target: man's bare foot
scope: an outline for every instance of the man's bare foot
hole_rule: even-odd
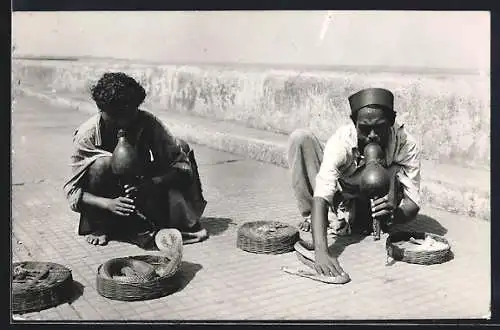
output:
[[[94,232],[96,233],[93,233],[86,235],[86,239],[89,244],[98,245],[106,245],[108,241],[107,236],[106,234],[102,233]]]
[[[309,217],[304,217],[304,220],[301,222],[300,222],[298,226],[300,231],[309,232],[311,229],[311,218]]]

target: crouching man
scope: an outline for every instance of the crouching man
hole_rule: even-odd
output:
[[[402,124],[395,122],[396,114],[393,108],[393,95],[389,90],[378,88],[368,88],[349,96],[352,123],[339,128],[328,140],[325,147],[312,132],[305,130],[298,130],[292,133],[289,140],[288,158],[292,176],[292,184],[298,207],[304,220],[299,225],[301,230],[308,231],[312,228],[313,241],[315,256],[315,269],[319,275],[335,276],[345,274],[337,259],[328,253],[327,238],[327,230],[336,235],[357,234],[369,234],[372,230],[372,218],[380,219],[382,227],[388,232],[390,224],[405,223],[415,218],[419,211],[420,194],[420,150],[414,138],[407,132]],[[389,172],[393,183],[389,194],[373,201],[360,193],[359,180],[366,161],[362,155],[365,145],[373,142],[379,144],[385,155],[385,165]]]
[[[131,77],[121,72],[104,73],[92,90],[92,97],[98,109],[98,113],[82,124],[75,132],[73,138],[74,149],[71,158],[72,175],[63,187],[72,210],[80,214],[78,235],[85,235],[88,243],[96,245],[104,245],[111,239],[128,241],[146,249],[153,244],[155,232],[163,228],[175,228],[181,231],[186,243],[201,241],[208,236],[206,230],[201,227],[200,218],[206,205],[203,195],[193,150],[184,142],[175,138],[158,118],[152,114],[139,108],[146,96],[144,88]],[[135,149],[141,164],[143,176],[139,183],[122,186],[119,179],[111,170],[111,156],[117,144],[119,130],[125,131],[128,141]]]

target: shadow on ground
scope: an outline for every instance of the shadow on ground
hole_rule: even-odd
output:
[[[419,214],[414,221],[404,225],[397,226],[395,229],[399,231],[399,230],[404,231],[427,232],[435,234],[440,236],[444,236],[448,231],[444,226],[442,226],[440,222],[430,216]]]
[[[183,290],[192,280],[195,276],[197,272],[203,268],[202,265],[196,263],[192,263],[187,261],[182,261],[180,267],[176,276],[178,276],[179,282],[179,286],[177,290],[177,292]]]
[[[356,234],[345,236],[341,236],[333,238],[333,243],[329,245],[328,249],[329,253],[332,257],[338,257],[342,254],[346,247],[352,244],[358,243],[367,237],[366,235]],[[312,242],[312,236],[301,235],[301,241],[303,246],[310,251],[314,251],[314,246]],[[330,237],[328,240],[330,241]]]
[[[71,294],[69,299],[68,302],[70,304],[77,300],[77,299],[83,295],[84,291],[84,287],[80,282],[73,280],[73,285]]]
[[[331,256],[335,257],[339,257],[342,254],[346,247],[352,244],[358,243],[362,241],[365,237],[368,237],[366,235],[356,234],[351,234],[353,235],[336,237],[334,243],[329,246],[328,250]]]
[[[405,231],[426,232],[435,234],[443,237],[448,231],[445,227],[440,224],[436,219],[426,215],[417,215],[416,219],[408,224],[400,225],[394,227],[393,231]],[[335,257],[339,257],[343,252],[347,246],[358,243],[365,239],[367,235],[353,234],[346,236],[340,236],[335,238],[333,243],[329,245],[328,249],[331,256]],[[312,236],[308,233],[309,235],[300,234],[302,238],[310,249],[313,249],[312,240]]]
[[[206,217],[202,217],[201,222],[202,226],[208,231],[209,235],[214,236],[220,235],[228,229],[229,225],[235,225],[232,219],[228,218]]]

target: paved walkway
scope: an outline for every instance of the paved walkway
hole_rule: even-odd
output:
[[[76,234],[77,214],[70,211],[62,193],[62,184],[69,171],[67,164],[71,148],[71,132],[89,115],[67,108],[50,106],[30,97],[17,97],[13,106],[12,127],[13,155],[12,217],[12,261],[31,260],[56,262],[70,267],[80,292],[72,302],[39,312],[21,315],[24,319],[53,320],[276,320],[402,319],[435,318],[481,318],[489,315],[490,287],[490,223],[479,220],[475,221],[449,213],[423,208],[421,217],[409,229],[429,231],[445,235],[451,243],[455,256],[453,260],[442,265],[422,266],[400,263],[385,267],[384,240],[375,242],[369,237],[354,244],[357,240],[338,242],[341,263],[353,280],[345,286],[328,285],[289,275],[279,270],[282,265],[295,266],[301,265],[293,253],[275,256],[248,254],[236,248],[236,229],[245,222],[259,220],[277,220],[295,224],[299,220],[285,169],[199,146],[195,146],[206,197],[209,203],[203,221],[211,236],[206,242],[186,246],[181,270],[184,284],[181,290],[167,297],[144,302],[119,302],[100,297],[95,288],[95,276],[98,265],[113,257],[146,253],[131,244],[112,242],[104,247],[92,247]]]

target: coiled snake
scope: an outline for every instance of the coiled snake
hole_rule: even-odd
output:
[[[144,261],[130,258],[123,258],[113,259],[103,264],[100,275],[106,278],[128,283],[142,283],[150,281],[156,278],[171,275],[176,272],[182,260],[183,248],[182,234],[176,229],[161,229],[155,236],[155,243],[161,253],[161,256],[166,257],[169,261],[158,266],[154,266]]]

